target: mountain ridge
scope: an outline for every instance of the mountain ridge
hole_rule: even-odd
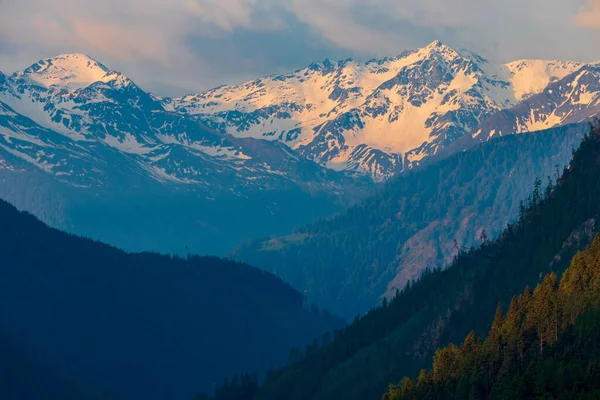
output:
[[[349,59],[341,61],[325,60],[284,75],[272,75],[236,85],[223,85],[202,93],[173,98],[156,96],[145,92],[130,79],[84,54],[66,54],[40,61],[10,75],[3,75],[0,82],[5,88],[10,81],[17,82],[15,90],[21,97],[27,94],[27,82],[37,87],[30,96],[35,102],[45,102],[43,109],[24,105],[7,96],[0,96],[1,101],[46,127],[82,139],[91,128],[84,123],[91,116],[82,107],[68,106],[70,102],[130,102],[127,112],[139,113],[141,106],[153,113],[174,113],[181,117],[189,117],[200,123],[204,132],[211,130],[225,136],[282,142],[288,150],[325,168],[368,175],[380,182],[444,151],[445,147],[455,148],[454,141],[467,136],[476,137],[486,119],[542,93],[548,86],[591,64],[553,60],[519,60],[504,64],[493,63],[468,50],[450,48],[438,40],[420,49],[408,50],[398,56],[362,62]],[[158,151],[154,157],[165,157],[165,152],[156,149],[171,142],[212,155],[222,153],[242,164],[247,159],[242,148],[216,143],[205,135],[181,137],[177,134],[159,132],[158,136],[147,130],[161,131],[159,127],[139,125],[115,127],[117,132],[107,132],[105,143],[124,152],[142,155]],[[148,171],[158,177],[167,175],[182,182],[194,183],[192,176],[182,177],[165,167],[164,175],[151,166]],[[574,121],[553,120],[543,125],[531,125],[529,130],[536,130]],[[526,129],[514,129],[509,120],[496,131],[519,133]],[[126,91],[128,95],[110,93],[110,89]],[[130,136],[131,130],[149,133]],[[97,129],[95,135],[103,139]]]
[[[421,162],[425,158],[432,157],[455,140],[474,130],[488,117],[536,94],[552,82],[562,78],[587,64],[552,60],[520,60],[505,64],[495,64],[467,50],[454,50],[437,41],[421,49],[407,51],[396,57],[363,62],[350,60],[338,61],[326,60],[288,74],[270,76],[230,86],[224,86],[199,94],[164,100],[169,107],[193,115],[223,133],[282,141],[308,158],[334,169],[360,171],[382,180]]]
[[[170,99],[147,93],[131,79],[84,54],[66,54],[40,61],[10,75],[0,74],[0,170],[3,175],[19,172],[41,178],[33,169],[43,172],[53,187],[66,191],[65,199],[81,203],[89,191],[100,208],[103,196],[128,205],[124,192],[140,200],[154,192],[170,193],[187,205],[176,211],[166,201],[147,211],[150,219],[158,215],[182,220],[171,231],[192,232],[206,243],[193,248],[198,253],[227,254],[237,243],[251,238],[281,234],[309,221],[358,202],[381,183],[421,165],[428,164],[498,136],[522,132],[526,116],[550,122],[539,126],[557,126],[590,118],[597,114],[597,99],[600,83],[592,80],[585,86],[573,79],[573,71],[587,67],[595,77],[592,65],[570,62],[527,60],[499,66],[467,50],[455,50],[437,41],[424,48],[407,51],[396,57],[365,61],[324,61],[287,74],[261,78],[235,86],[223,86],[195,95]],[[161,241],[141,242],[129,247],[133,237],[146,237],[146,233],[134,229],[141,221],[131,221],[132,231],[125,236],[127,242],[113,242],[110,235],[124,238],[121,232],[106,233],[101,239],[135,250],[150,248],[162,251],[184,251],[187,235],[172,240],[181,244],[163,247]],[[96,237],[93,230],[105,222],[80,219],[75,223],[68,205],[61,205],[67,223],[58,227]],[[533,93],[554,85],[564,89],[556,94],[557,112],[548,120],[547,105]],[[265,215],[259,227],[240,235],[238,225],[253,226],[255,219],[240,213],[256,197],[263,201],[248,208],[255,215]],[[40,215],[52,214],[35,203],[18,202],[20,208],[40,210]],[[523,112],[507,111],[519,97]],[[0,187],[0,195],[13,196],[14,188]],[[31,194],[9,197],[14,200],[32,198]],[[214,231],[223,231],[218,242],[213,241]],[[577,84],[578,96],[566,89]],[[485,121],[499,121],[491,130]],[[186,222],[175,213],[189,214]],[[119,222],[125,216],[115,212]]]

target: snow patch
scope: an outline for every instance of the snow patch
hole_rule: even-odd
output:
[[[66,88],[72,90],[89,86],[89,85],[102,79],[109,70],[103,65],[85,54],[63,54],[56,57],[40,61],[24,70],[13,73],[13,78],[20,79],[24,79],[30,82],[47,88],[54,87]]]
[[[564,62],[556,60],[519,60],[506,65],[512,76],[510,80],[517,101],[523,100],[543,91],[552,81],[561,79],[581,68],[585,64],[571,61]]]

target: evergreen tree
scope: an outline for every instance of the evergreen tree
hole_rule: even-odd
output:
[[[420,399],[560,399],[596,399],[600,393],[600,372],[598,360],[600,356],[600,247],[600,234],[587,250],[576,255],[558,284],[556,273],[548,273],[532,294],[529,289],[512,301],[507,316],[503,317],[501,308],[497,307],[493,323],[483,346],[473,331],[468,335],[459,349],[452,345],[437,350],[433,362],[433,381],[425,385],[417,384],[427,372],[422,370],[416,382],[406,377],[397,385],[390,385],[384,397],[389,400]],[[509,350],[501,354],[503,368],[499,370],[494,367],[499,336],[508,350],[522,346],[523,351],[518,359]],[[584,296],[571,298],[567,294],[572,292],[572,280],[577,280]],[[583,273],[586,278],[582,281],[575,277],[577,273]],[[570,316],[565,310],[577,311]],[[561,315],[568,315],[566,319],[561,322]]]
[[[471,375],[453,375],[446,365],[460,365],[460,359],[452,358],[453,351],[438,353],[439,359],[436,368],[450,386],[439,386],[434,381],[434,371],[423,370],[414,383],[420,398],[448,398],[447,389],[455,390],[459,383],[463,394],[468,392],[468,398],[535,398],[532,391],[546,385],[556,368],[540,364],[526,373],[533,357],[550,357],[561,340],[563,330],[587,328],[582,323],[590,297],[585,296],[577,303],[562,302],[569,297],[560,288],[568,283],[562,279],[558,288],[543,277],[553,272],[560,277],[577,251],[590,243],[596,228],[594,221],[600,220],[600,167],[600,141],[595,131],[583,140],[570,165],[556,182],[551,193],[533,205],[533,198],[523,207],[519,222],[509,224],[501,235],[484,246],[461,252],[449,268],[425,271],[419,280],[408,285],[388,302],[355,319],[352,324],[335,332],[332,344],[317,349],[294,364],[275,371],[267,377],[255,396],[255,400],[322,400],[336,398],[355,400],[367,398],[380,398],[390,382],[398,382],[405,376],[414,376],[429,363],[438,348],[444,348],[451,343],[462,343],[472,330],[479,339],[487,336],[481,347],[481,357],[475,360]],[[538,293],[534,302],[534,294],[529,288],[545,282],[548,287],[554,287],[558,297],[546,298]],[[550,317],[549,323],[529,314],[533,304]],[[595,371],[593,363],[584,367],[566,364],[562,367],[575,377],[578,368]],[[578,283],[573,272],[572,290],[583,287],[582,293],[595,286]],[[572,333],[578,338],[595,337],[592,328],[584,333]],[[545,377],[534,388],[530,378]],[[399,383],[393,385],[388,397],[401,388]],[[504,315],[498,312],[498,303],[507,306]],[[584,257],[586,269],[591,255],[587,251]],[[346,265],[339,260],[330,259],[336,265]],[[362,207],[352,212],[367,212]],[[577,321],[575,325],[566,322],[571,319]],[[555,333],[558,320],[558,342]],[[351,254],[361,251],[353,247]],[[495,314],[502,323],[495,323]],[[546,373],[538,374],[538,367]]]

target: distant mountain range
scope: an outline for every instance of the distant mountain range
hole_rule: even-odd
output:
[[[0,110],[2,118],[2,150],[17,156],[73,185],[88,187],[103,186],[119,173],[131,178],[147,177],[162,183],[188,184],[201,187],[207,197],[223,191],[240,192],[257,187],[263,189],[281,185],[281,179],[307,184],[313,179],[317,182],[323,181],[320,168],[302,160],[281,144],[223,135],[182,114],[165,110],[160,100],[144,91],[128,78],[81,54],[68,54],[39,62],[10,76],[0,75]],[[296,177],[297,169],[301,169],[303,177]]]
[[[164,251],[224,254],[238,242],[253,237],[284,233],[306,221],[335,212],[365,196],[376,182],[498,136],[584,121],[600,112],[600,65],[571,62],[527,60],[497,65],[467,50],[454,50],[437,41],[424,48],[405,52],[398,57],[363,62],[326,60],[286,75],[276,75],[179,98],[166,98],[147,93],[126,76],[83,54],[67,54],[44,60],[9,75],[0,75],[0,195],[59,227],[98,238],[134,250],[149,248]]]
[[[89,149],[102,145],[126,158],[122,163],[159,181],[201,185],[206,191],[239,190],[247,186],[268,185],[282,176],[295,180],[294,166],[308,158],[330,169],[368,173],[380,180],[434,155],[461,137],[468,136],[482,140],[501,135],[539,130],[563,124],[581,122],[600,113],[600,64],[535,60],[525,60],[497,65],[467,50],[454,50],[437,41],[424,48],[406,52],[397,57],[363,62],[348,60],[337,62],[326,60],[290,74],[270,76],[236,86],[223,86],[204,93],[176,98],[161,98],[145,92],[130,79],[83,54],[67,54],[38,62],[9,76],[0,74],[0,94],[3,134],[3,148],[70,182],[83,185],[96,185],[103,176],[96,154]],[[210,176],[218,172],[236,178],[234,186]],[[37,125],[44,128],[43,135],[31,132]],[[49,146],[53,151],[38,151]],[[300,182],[308,181],[309,176],[303,176]]]
[[[332,169],[366,173],[379,180],[384,179],[433,157],[462,137],[484,140],[501,135],[540,130],[563,124],[580,122],[600,113],[600,64],[537,60],[523,60],[505,64],[495,64],[467,50],[455,50],[436,40],[425,48],[408,51],[397,57],[363,62],[348,60],[337,62],[326,60],[290,74],[262,78],[236,86],[224,86],[201,94],[162,100],[166,108],[191,115],[216,130],[239,137],[249,137],[283,142],[306,158]],[[460,147],[452,147],[453,151],[464,150],[469,142],[463,140]]]
[[[0,195],[21,208],[29,210],[55,226],[96,238],[133,250],[151,249],[170,252],[224,254],[240,240],[290,229],[297,224],[339,209],[347,200],[344,195],[350,188],[355,195],[368,182],[326,169],[298,155],[281,143],[223,135],[182,114],[165,110],[159,100],[141,89],[126,77],[83,55],[65,55],[37,63],[10,76],[0,75]]]

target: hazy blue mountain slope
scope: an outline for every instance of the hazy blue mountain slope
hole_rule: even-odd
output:
[[[513,221],[519,210],[519,203],[532,191],[536,177],[547,181],[566,165],[588,126],[583,124],[520,135],[513,135],[491,141],[404,175],[388,183],[383,190],[363,202],[339,214],[305,226],[286,236],[252,241],[239,246],[233,254],[234,258],[245,261],[277,274],[323,306],[349,317],[358,312],[364,312],[377,303],[382,295],[394,293],[396,289],[402,289],[407,282],[418,278],[424,269],[449,264],[461,247],[468,247],[479,243],[484,229],[489,239],[501,232],[508,222]]]

